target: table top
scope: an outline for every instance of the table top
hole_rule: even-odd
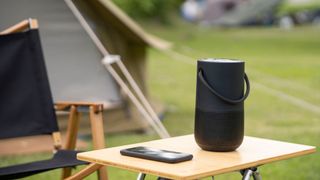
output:
[[[294,157],[312,153],[316,151],[316,147],[265,139],[245,136],[242,144],[236,151],[228,152],[212,152],[203,150],[196,144],[193,133],[192,135],[188,135],[140,143],[104,149],[80,153],[77,156],[79,160],[87,161],[109,166],[111,166],[147,174],[151,174],[172,179],[195,179],[244,169]],[[174,164],[165,163],[126,156],[120,155],[120,150],[127,148],[134,147],[137,146],[143,146],[174,151],[190,153],[194,156],[192,160]]]

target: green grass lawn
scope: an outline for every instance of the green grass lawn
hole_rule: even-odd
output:
[[[188,57],[178,55],[173,57],[154,50],[150,50],[150,79],[149,83],[153,96],[165,102],[171,110],[166,119],[165,124],[174,136],[193,132],[196,67],[196,59],[211,57],[216,58],[228,58],[241,59],[246,62],[246,71],[252,83],[251,93],[245,105],[245,134],[249,135],[317,146],[320,146],[320,27],[302,27],[289,31],[273,28],[203,29],[194,27],[165,29],[150,27],[150,31],[175,43],[175,51]],[[320,179],[320,153],[275,163],[260,167],[264,179]],[[237,173],[230,175],[220,175],[218,179],[234,179],[239,178]]]
[[[301,27],[288,31],[275,28],[252,28],[222,29],[200,28],[185,24],[178,24],[167,28],[151,24],[142,25],[150,32],[174,43],[173,51],[180,54],[173,55],[155,50],[149,50],[148,73],[148,83],[151,97],[164,103],[167,108],[164,124],[172,136],[188,134],[193,132],[196,76],[196,59],[210,57],[217,58],[221,57],[226,58],[243,59],[246,63],[246,71],[252,83],[251,93],[245,104],[245,134],[248,135],[316,146],[320,146],[320,27]],[[320,154],[316,153],[311,155],[278,162],[259,167],[264,179],[310,179],[315,180],[320,179]],[[154,134],[140,134],[128,133],[107,135],[108,146],[114,146],[159,138]],[[110,179],[135,179],[136,173],[126,171],[113,168],[109,168]],[[40,156],[24,157],[20,156],[0,158],[0,166],[45,157],[46,155]],[[27,178],[31,179],[56,179],[60,177],[59,170]],[[240,179],[239,173],[232,173],[218,176],[217,179]],[[97,179],[94,174],[87,179]]]

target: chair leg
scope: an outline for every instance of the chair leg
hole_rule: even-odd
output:
[[[80,119],[80,114],[75,106],[71,106],[70,113],[69,117],[68,126],[66,137],[66,141],[64,149],[72,150],[75,149],[76,145],[76,143],[78,131]]]
[[[101,111],[95,112],[94,108],[91,105],[90,107],[90,118],[93,143],[94,149],[100,149],[105,148],[105,142],[103,126],[103,120],[102,113]],[[108,180],[106,168],[105,167],[101,167],[98,171],[98,176],[100,180]]]
[[[79,180],[84,178],[91,174],[98,169],[102,167],[102,165],[93,163],[87,166],[77,173],[72,176],[69,177],[64,180]]]
[[[71,176],[72,168],[68,167],[69,168],[63,168],[62,173],[62,178],[60,179],[64,179]]]
[[[74,150],[76,146],[77,135],[78,131],[80,118],[80,114],[77,110],[76,106],[71,106],[70,111],[66,137],[65,145],[64,149],[70,150]],[[64,168],[62,174],[62,179],[69,177],[71,174],[72,168],[70,167],[66,168]]]

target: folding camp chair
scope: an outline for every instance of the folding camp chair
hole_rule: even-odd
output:
[[[41,47],[37,20],[29,19],[22,22],[0,33],[0,124],[0,140],[11,138],[18,138],[26,136],[43,135],[52,135],[54,144],[54,154],[52,159],[0,168],[0,179],[12,179],[21,178],[46,171],[58,168],[63,168],[62,179],[71,175],[71,167],[87,163],[77,160],[76,155],[77,151],[74,151],[79,121],[80,112],[88,111],[91,125],[93,140],[93,145],[95,149],[104,148],[104,140],[102,119],[103,103],[98,103],[82,102],[78,103],[72,102],[61,102],[54,105],[53,103]],[[56,118],[55,109],[70,112],[65,144],[63,148]],[[107,179],[106,169],[99,169],[99,175],[100,179]]]

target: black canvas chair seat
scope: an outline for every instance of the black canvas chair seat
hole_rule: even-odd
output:
[[[58,150],[51,159],[39,161],[35,162],[27,163],[0,168],[0,179],[14,179],[21,178],[39,173],[59,168],[70,167],[88,164],[88,163],[83,161],[77,160],[76,155],[78,153],[77,151],[67,150]]]

